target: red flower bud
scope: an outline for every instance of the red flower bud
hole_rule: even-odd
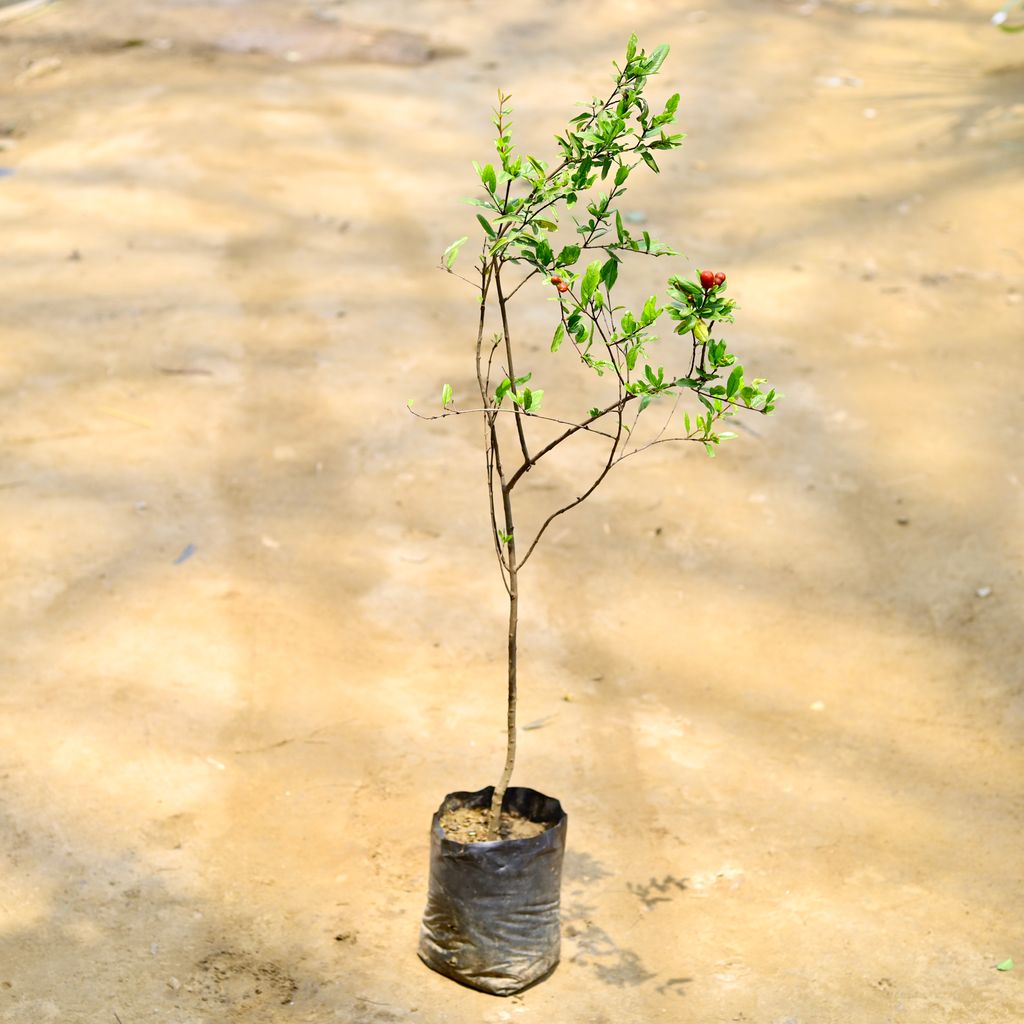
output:
[[[715,284],[715,274],[709,270],[704,270],[700,272],[700,282],[702,287],[706,290],[712,288]]]
[[[550,278],[550,283],[557,286],[563,283],[563,279],[558,275],[552,275]]]
[[[564,293],[569,290],[569,286],[565,281],[560,281],[557,286],[559,292]]]
[[[715,286],[719,286],[725,282],[726,278],[726,274],[723,272],[716,272],[714,275],[714,282]]]

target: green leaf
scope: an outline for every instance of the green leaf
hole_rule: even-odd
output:
[[[580,245],[566,245],[560,251],[556,261],[559,268],[574,265],[579,258],[581,251]]]
[[[557,352],[564,339],[565,333],[564,323],[560,322],[555,330],[550,349],[552,353]]]
[[[627,236],[623,224],[621,214],[617,209],[615,215],[616,233],[617,231],[618,241],[622,245],[625,241]]]
[[[726,397],[731,399],[735,395],[741,384],[743,377],[743,367],[737,364],[729,375],[726,387]]]
[[[486,164],[479,172],[480,177],[482,182],[490,193],[494,193],[497,187],[497,182],[494,167],[490,164]]]
[[[700,299],[703,295],[703,291],[699,284],[692,280],[677,277],[673,277],[670,281],[670,285],[683,291],[696,299]]]
[[[642,324],[646,326],[653,322],[657,317],[660,311],[657,308],[656,296],[651,295],[645,304],[641,316]]]
[[[628,40],[626,52],[626,58],[627,62],[633,59],[636,53],[638,42],[638,37],[634,32]]]
[[[606,261],[601,268],[600,273],[600,277],[605,285],[606,289],[610,292],[614,285],[617,278],[618,270],[618,260],[613,256]]]
[[[652,53],[645,65],[643,70],[644,74],[649,76],[658,72],[667,57],[670,47],[666,44],[660,44]]]
[[[698,343],[703,345],[708,343],[709,335],[707,326],[703,321],[698,320],[693,329],[694,335]]]
[[[591,419],[595,418],[600,414],[601,410],[597,407],[592,407],[588,412]]]
[[[1009,958],[996,965],[996,970],[1004,972],[1012,970],[1015,965],[1012,958]]]
[[[580,287],[580,298],[581,304],[585,306],[590,300],[593,295],[601,276],[601,261],[593,261],[587,268]]]
[[[628,178],[630,171],[628,165],[620,164],[616,173],[614,180],[615,186],[619,186]]]
[[[686,434],[689,434],[691,431],[691,422],[690,417],[688,412],[684,411],[684,423]]]
[[[461,246],[468,240],[468,236],[464,236],[457,240],[447,247],[444,251],[442,259],[446,269],[451,270],[454,264]]]
[[[407,399],[407,404],[408,408],[412,409],[415,399],[411,398]]]
[[[512,534],[507,534],[499,529],[496,531],[498,537],[503,545],[508,545],[512,538]]]
[[[496,233],[488,221],[480,214],[476,214],[477,218],[489,237],[494,238]]]
[[[541,404],[544,393],[544,389],[539,389],[533,390],[527,389],[524,395],[524,409],[529,412],[537,412]]]
[[[450,384],[445,384],[442,389],[441,399],[443,408],[447,408],[452,401],[453,397],[453,390]]]
[[[649,394],[644,396],[641,400],[639,404],[639,412],[643,412],[649,405],[653,400],[653,396]]]
[[[705,441],[704,446],[707,453],[710,458],[715,458],[715,452],[713,444],[709,441]]]
[[[647,149],[645,149],[640,151],[641,159],[656,173],[660,173],[660,169],[654,158]]]
[[[669,99],[666,104],[666,113],[673,114],[676,112],[680,101],[680,93],[674,93]]]

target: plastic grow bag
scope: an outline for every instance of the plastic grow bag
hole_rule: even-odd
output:
[[[445,812],[456,807],[489,807],[494,788],[448,794],[432,820],[429,891],[420,935],[419,956],[431,969],[471,987],[497,995],[512,995],[548,974],[558,963],[560,952],[560,884],[568,818],[558,801],[528,788],[509,787],[504,798],[503,811],[511,810],[533,821],[551,823],[551,827],[536,837],[460,844],[446,838],[440,821]]]

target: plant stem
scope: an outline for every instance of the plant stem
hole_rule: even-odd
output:
[[[493,793],[488,824],[488,839],[499,839],[499,829],[502,804],[514,767],[516,751],[517,673],[518,576],[514,561],[509,576],[508,674],[507,717],[507,742],[506,759],[501,778]]]
[[[493,277],[496,288],[504,339],[510,388],[513,395],[517,395],[516,384],[516,375],[512,355],[512,345],[507,313],[506,302],[502,289],[500,273],[500,263],[496,262],[494,266]],[[529,461],[530,457],[523,427],[522,418],[518,405],[515,405],[515,421],[522,452],[525,460]]]
[[[488,823],[488,839],[493,840],[498,839],[502,802],[513,772],[516,750],[517,672],[518,580],[518,569],[514,533],[514,522],[511,502],[510,489],[506,482],[501,460],[497,431],[492,419],[490,445],[501,491],[505,530],[508,539],[506,561],[508,572],[507,587],[509,599],[508,638],[507,745],[505,763],[501,778],[493,793]]]

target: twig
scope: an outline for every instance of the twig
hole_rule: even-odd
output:
[[[496,415],[513,413],[515,409],[495,407],[460,409],[449,409],[439,414],[427,415],[419,413],[412,409],[408,410],[416,417],[425,421],[434,421],[454,416],[475,414]],[[527,412],[523,414],[531,419],[554,423],[586,430],[610,438],[614,435],[602,431],[595,430],[588,425],[594,420],[581,424],[532,412]],[[532,456],[532,464],[535,464],[540,455]]]
[[[513,290],[506,298],[506,302],[509,302],[523,285],[534,276],[540,273],[539,269],[534,268]]]
[[[697,436],[692,434],[684,436],[661,438],[653,440],[641,446],[619,456],[615,461],[616,465],[628,458],[640,453],[657,444],[681,441],[687,441],[702,442],[706,440],[703,435]]]
[[[478,286],[472,281],[442,264],[441,264],[436,268],[447,273],[463,281],[471,286],[475,291]]]

